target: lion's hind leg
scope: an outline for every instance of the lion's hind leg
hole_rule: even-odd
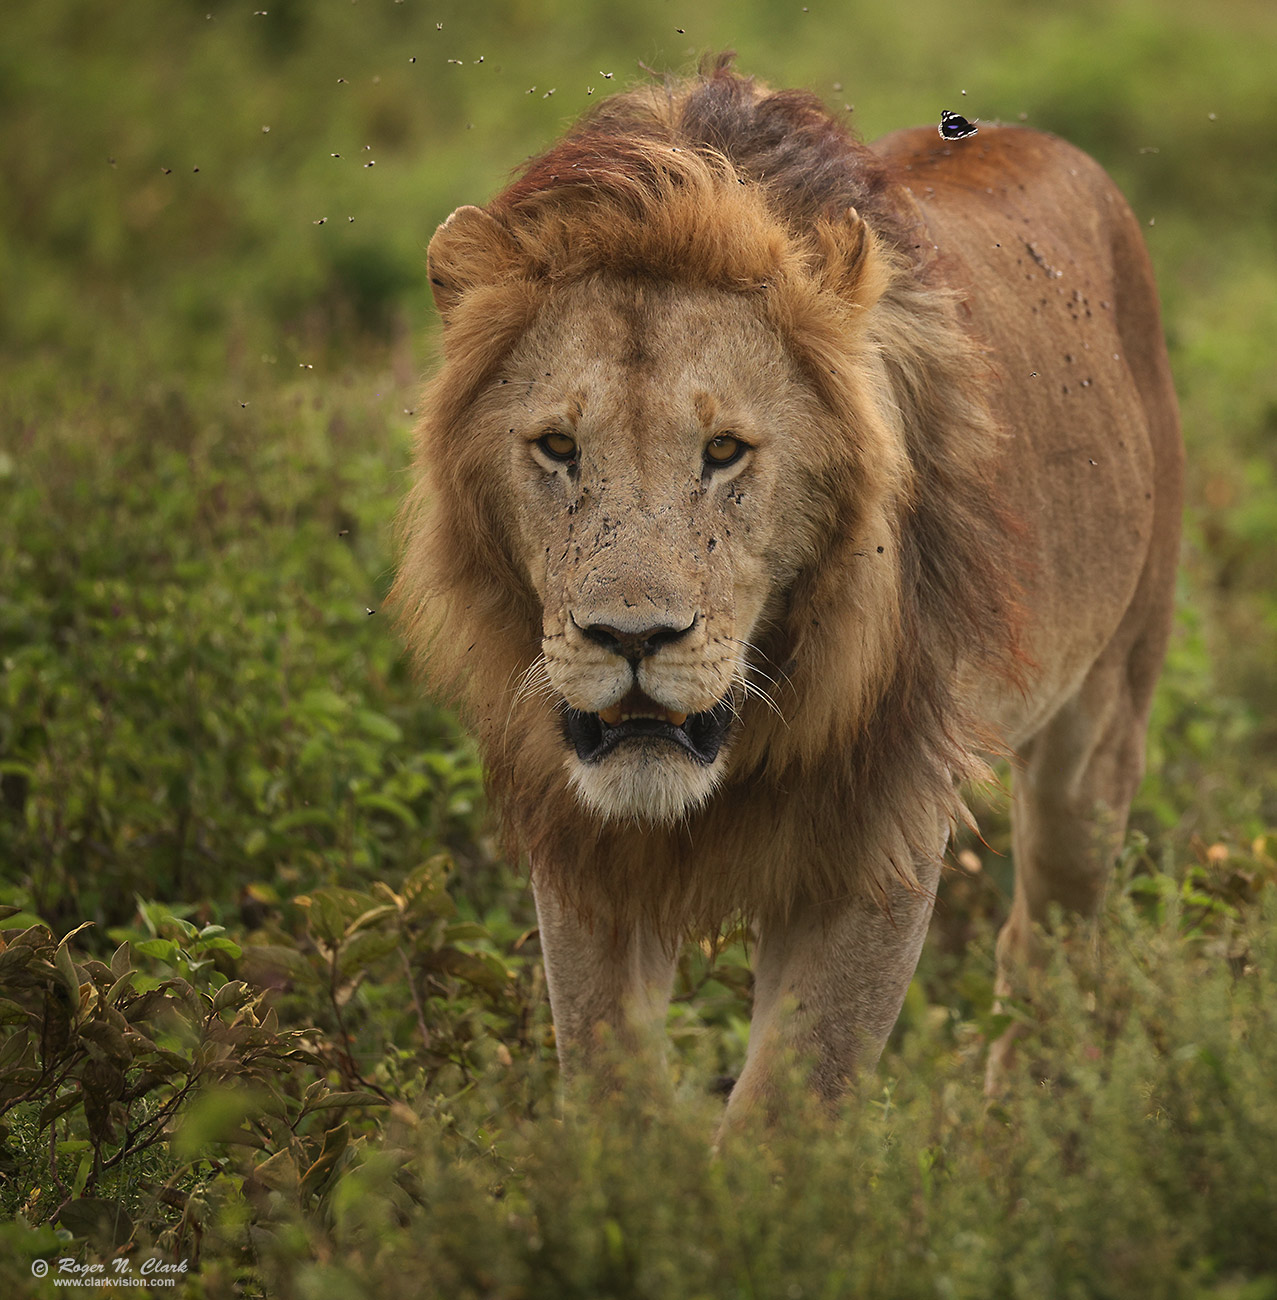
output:
[[[1086,919],[1097,915],[1125,836],[1130,807],[1143,775],[1146,731],[1153,693],[1169,632],[1170,604],[1169,598],[1150,616],[1139,617],[1134,605],[1116,636],[1090,670],[1077,691],[1031,739],[1019,745],[1012,781],[1012,842],[1015,882],[1012,910],[998,937],[996,993],[997,999],[1032,996],[1032,982],[1043,958],[1040,929],[1048,924],[1053,904]],[[985,1089],[992,1095],[1003,1088],[1020,1030],[1013,1026],[991,1045]]]

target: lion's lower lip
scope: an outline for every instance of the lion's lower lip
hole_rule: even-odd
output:
[[[664,718],[656,716],[621,716],[618,709],[609,709],[600,714],[569,709],[566,714],[566,734],[581,761],[587,763],[597,762],[623,743],[648,739],[663,740],[678,746],[700,763],[710,765],[717,758],[734,713],[730,699],[725,699],[709,711],[683,715],[667,712]]]

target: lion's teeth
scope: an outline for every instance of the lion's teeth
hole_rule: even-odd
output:
[[[623,709],[619,704],[600,711],[598,715],[602,722],[609,726],[616,726],[622,722],[634,719],[650,719],[654,721],[662,721],[676,727],[683,726],[689,714],[683,712],[666,711],[662,714],[639,710]]]

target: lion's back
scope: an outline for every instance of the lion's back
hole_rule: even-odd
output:
[[[1139,597],[1142,574],[1160,566],[1177,544],[1183,462],[1178,417],[1150,260],[1138,221],[1117,186],[1095,159],[1057,136],[1020,127],[981,127],[977,135],[960,141],[943,141],[933,127],[898,131],[873,144],[913,208],[913,239],[936,277],[961,295],[963,319],[988,350],[993,380],[988,389],[992,411],[1006,433],[1001,480],[1014,506],[1031,527],[1030,640],[1028,650],[1045,675],[1065,685],[1108,639]]]

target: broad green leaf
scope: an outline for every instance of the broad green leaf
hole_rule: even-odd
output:
[[[283,814],[272,821],[271,829],[275,834],[283,836],[300,829],[333,829],[335,822],[332,813],[323,809],[315,808],[302,808]]]
[[[414,829],[419,825],[419,821],[412,809],[398,800],[384,794],[368,793],[358,797],[357,805],[365,810],[384,813],[397,819],[408,829]]]
[[[143,956],[172,963],[178,960],[181,951],[174,941],[160,938],[137,941],[133,946],[135,951]]]
[[[302,1177],[299,1189],[300,1195],[304,1198],[317,1193],[322,1189],[335,1170],[342,1155],[348,1147],[350,1134],[348,1125],[343,1123],[325,1133],[321,1152]]]
[[[75,1237],[87,1239],[107,1248],[121,1246],[134,1236],[134,1224],[127,1210],[121,1202],[95,1197],[82,1197],[69,1201],[59,1212],[57,1222]]]
[[[371,710],[359,709],[354,712],[354,721],[365,734],[391,745],[397,745],[403,740],[402,729],[390,719]]]

